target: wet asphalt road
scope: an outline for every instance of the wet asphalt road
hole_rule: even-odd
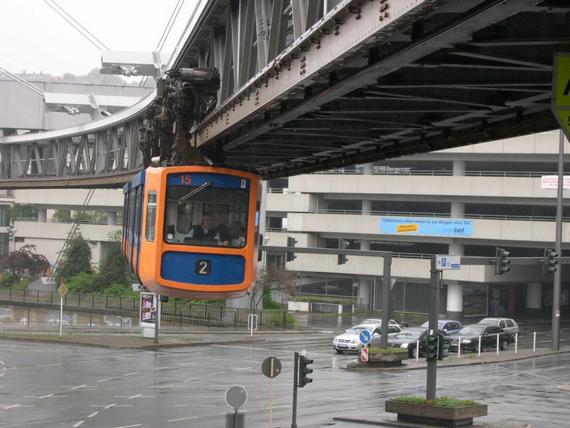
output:
[[[272,397],[272,426],[290,427],[291,416],[293,352],[305,349],[314,361],[314,382],[299,391],[298,425],[353,427],[362,425],[334,422],[333,416],[391,417],[382,413],[385,399],[401,394],[425,394],[425,370],[396,372],[376,371],[348,371],[341,368],[354,359],[353,355],[335,355],[330,349],[330,334],[292,336],[286,340],[256,343],[252,345],[215,345],[154,351],[142,350],[113,350],[75,346],[2,341],[0,350],[0,427],[47,427],[83,428],[94,427],[173,427],[224,427],[224,413],[231,411],[224,402],[225,389],[234,384],[244,385],[248,392],[248,401],[244,407],[247,427],[269,427],[269,404]],[[489,416],[479,420],[492,422],[525,421],[536,427],[570,427],[570,354],[524,361],[443,369],[438,371],[438,394],[480,400],[489,404]],[[261,374],[261,361],[272,355],[282,360],[283,370],[272,382]]]

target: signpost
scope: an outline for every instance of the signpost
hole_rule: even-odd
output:
[[[234,409],[234,413],[226,413],[226,428],[245,428],[245,415],[238,412],[240,407],[244,405],[247,401],[247,392],[243,386],[239,385],[232,385],[226,390],[225,397],[226,404],[230,407]]]
[[[59,325],[60,329],[59,336],[62,337],[63,329],[63,307],[64,299],[66,295],[69,291],[68,287],[63,282],[60,286],[57,291],[60,296],[60,308]]]
[[[570,141],[570,53],[558,53],[555,57],[553,71],[553,83],[551,109],[561,128],[559,140],[558,169],[558,179],[555,242],[555,250],[559,256],[562,250],[562,231],[563,187],[564,165],[564,134]],[[556,314],[560,311],[561,268],[554,272],[552,314],[552,350],[559,350],[559,332],[560,318]]]
[[[461,270],[461,256],[447,255],[436,255],[436,268],[439,270]]]
[[[558,53],[555,58],[554,63],[553,88],[551,108],[561,128],[568,139],[570,140],[570,53]]]
[[[258,315],[256,314],[251,313],[249,314],[248,315],[248,330],[250,330],[250,336],[253,336],[253,331],[257,331],[258,327],[258,322],[257,324],[258,319]]]
[[[263,361],[262,366],[262,372],[266,377],[270,378],[270,383],[269,406],[269,428],[271,428],[272,424],[272,410],[273,388],[273,379],[280,374],[282,367],[280,360],[275,357],[268,357]]]

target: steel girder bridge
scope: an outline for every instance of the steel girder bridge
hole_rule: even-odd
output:
[[[557,51],[570,51],[570,2],[566,0],[215,0],[201,1],[168,67],[170,71],[159,83],[156,91],[134,106],[111,117],[70,129],[0,139],[0,188],[79,187],[118,187],[156,155],[164,165],[190,162],[198,156],[211,162],[258,172],[265,178],[280,177],[553,129],[558,127],[550,111],[553,57]]]

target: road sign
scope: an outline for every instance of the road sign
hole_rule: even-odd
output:
[[[461,256],[445,255],[436,255],[436,266],[437,270],[461,270]]]
[[[552,95],[552,103],[551,108],[563,131],[567,139],[570,139],[570,53],[558,53],[555,58],[554,63],[553,88]]]
[[[360,342],[364,345],[368,345],[371,341],[372,337],[370,331],[366,330],[364,330],[360,333],[359,338]]]
[[[360,354],[360,361],[363,362],[368,362],[369,360],[369,348],[362,348]]]
[[[62,299],[65,298],[66,295],[69,291],[68,287],[64,284],[62,284],[57,290],[59,294]]]
[[[247,402],[247,392],[245,388],[240,385],[232,385],[226,390],[225,397],[226,404],[237,412],[237,410]]]
[[[282,367],[280,360],[275,357],[268,357],[263,361],[262,366],[262,372],[266,377],[273,378],[279,375],[281,371]]]

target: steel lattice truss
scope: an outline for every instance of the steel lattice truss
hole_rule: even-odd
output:
[[[550,110],[553,56],[557,52],[570,50],[570,2],[566,0],[360,0],[328,1],[329,10],[324,11],[322,0],[219,0],[203,2],[185,42],[171,68],[215,68],[220,76],[216,108],[192,127],[187,142],[211,158],[237,168],[255,170],[267,178],[320,170],[342,165],[366,162],[553,129],[557,126]],[[32,180],[90,178],[92,186],[105,185],[140,167],[135,130],[142,125],[144,115],[132,111],[120,124],[109,123],[89,133],[63,134],[57,139],[0,140],[2,161],[1,179],[17,188]]]

